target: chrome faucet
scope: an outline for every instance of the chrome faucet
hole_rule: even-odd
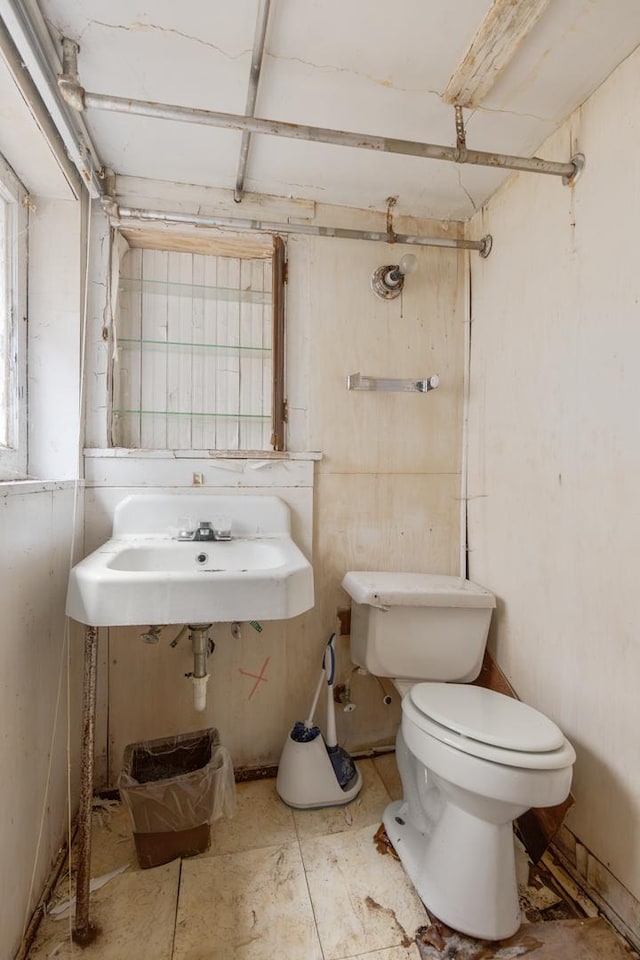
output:
[[[177,539],[183,541],[194,541],[198,542],[207,541],[229,541],[232,539],[230,527],[230,522],[221,523],[214,526],[211,521],[199,521],[194,529],[180,529]]]

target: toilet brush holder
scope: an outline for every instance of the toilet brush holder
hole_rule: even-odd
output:
[[[323,738],[319,736],[312,740],[305,742],[295,741],[290,734],[285,742],[280,760],[276,784],[276,790],[283,801],[293,808],[304,809],[343,805],[354,799],[362,788],[362,778],[360,773],[356,768],[356,775],[345,791],[340,787]]]

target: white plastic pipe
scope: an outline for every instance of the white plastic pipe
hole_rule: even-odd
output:
[[[200,712],[204,710],[206,706],[207,694],[207,685],[209,678],[209,674],[204,675],[206,676],[200,677],[192,676],[193,688],[193,697],[194,709]]]

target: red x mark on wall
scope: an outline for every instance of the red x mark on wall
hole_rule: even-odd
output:
[[[257,689],[260,682],[267,682],[268,678],[265,676],[266,670],[270,661],[270,657],[267,657],[262,666],[258,675],[244,670],[242,668],[238,668],[241,675],[255,679],[255,682],[248,696],[248,700],[252,699]]]

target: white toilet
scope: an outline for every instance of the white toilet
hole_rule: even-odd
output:
[[[351,630],[351,656],[355,664],[378,676],[391,677],[402,698],[402,724],[397,737],[396,758],[405,796],[385,809],[383,820],[389,837],[421,899],[434,915],[452,928],[469,935],[496,941],[513,935],[521,924],[516,880],[512,822],[530,807],[551,806],[561,802],[569,795],[575,752],[558,727],[549,719],[524,703],[483,688],[462,685],[475,679],[480,671],[495,597],[488,590],[462,578],[412,573],[348,572],[341,583],[352,599]]]

